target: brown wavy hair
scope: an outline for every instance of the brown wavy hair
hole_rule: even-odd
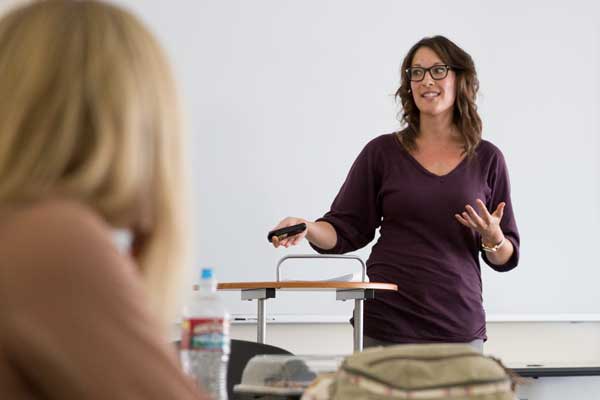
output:
[[[482,121],[477,111],[476,100],[479,84],[474,63],[470,55],[447,38],[440,35],[436,36],[423,38],[410,49],[404,59],[401,68],[401,84],[395,94],[395,98],[400,101],[402,108],[398,115],[401,122],[406,125],[406,129],[397,134],[400,141],[407,149],[412,150],[416,149],[416,138],[419,132],[420,112],[415,103],[410,88],[410,83],[406,71],[411,65],[415,54],[421,47],[426,47],[434,51],[443,62],[450,66],[456,75],[456,96],[453,117],[453,122],[458,128],[464,143],[464,151],[468,157],[472,156],[481,139]]]

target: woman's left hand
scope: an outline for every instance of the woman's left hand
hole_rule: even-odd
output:
[[[490,214],[485,205],[479,198],[476,202],[480,212],[479,215],[477,212],[472,206],[468,205],[465,206],[465,211],[460,214],[455,214],[455,218],[463,225],[473,229],[478,232],[481,236],[483,243],[490,246],[500,243],[503,239],[504,235],[500,227],[500,223],[504,211],[505,203],[501,202],[493,213]]]

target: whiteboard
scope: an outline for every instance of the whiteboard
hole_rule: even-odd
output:
[[[326,213],[355,158],[369,139],[399,129],[393,95],[399,83],[399,66],[410,46],[423,37],[442,33],[465,49],[475,60],[481,84],[478,103],[484,124],[484,138],[496,144],[504,153],[511,175],[513,204],[522,239],[520,267],[508,273],[496,273],[482,263],[485,307],[489,316],[510,315],[526,320],[528,315],[575,315],[600,313],[600,264],[597,251],[600,238],[600,151],[599,140],[600,86],[599,4],[587,1],[505,1],[501,2],[447,1],[406,2],[402,1],[285,0],[143,1],[119,1],[140,14],[162,41],[174,65],[181,90],[189,133],[188,151],[193,193],[194,267],[213,266],[220,281],[274,281],[276,261],[285,254],[314,253],[306,244],[293,249],[274,250],[266,241],[267,231],[286,215],[315,219]],[[343,320],[350,315],[351,305],[335,301],[332,293],[314,295],[302,293],[280,295],[267,303],[269,315],[317,316],[322,319]],[[288,265],[283,273],[298,279],[340,275],[356,267],[315,263]],[[225,295],[227,306],[235,314],[253,314],[255,303],[240,301],[239,292]],[[366,260],[371,246],[355,253]]]

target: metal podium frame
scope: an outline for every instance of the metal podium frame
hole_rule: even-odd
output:
[[[354,319],[353,340],[353,345],[354,351],[363,351],[363,323],[364,301],[368,299],[373,299],[375,289],[368,289],[336,289],[336,300],[340,301],[353,300],[355,302],[353,314]],[[257,341],[260,343],[265,343],[266,337],[266,300],[276,297],[276,288],[260,288],[256,289],[241,289],[241,296],[242,300],[257,300]],[[362,270],[362,278],[361,282],[366,283],[366,265],[360,257],[351,255],[286,255],[278,261],[276,270],[277,282],[281,282],[281,266],[286,260],[293,259],[345,259],[356,260],[361,264]]]

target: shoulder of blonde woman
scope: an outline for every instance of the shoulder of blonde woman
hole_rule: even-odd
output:
[[[52,200],[28,207],[6,210],[0,223],[0,314],[0,346],[4,351],[0,358],[0,380],[15,390],[15,394],[43,395],[55,398],[100,398],[195,399],[202,398],[189,379],[181,372],[174,353],[163,335],[161,325],[150,310],[138,271],[130,258],[122,255],[113,243],[111,227],[91,209],[74,201]]]

